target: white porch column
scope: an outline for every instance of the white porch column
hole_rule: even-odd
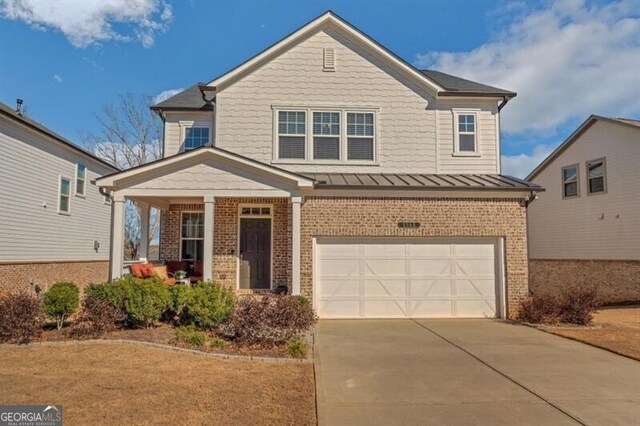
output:
[[[301,254],[301,211],[302,197],[291,197],[292,205],[292,295],[298,295],[301,293],[300,286],[300,276]]]
[[[148,258],[149,241],[150,211],[150,204],[143,202],[137,202],[140,209],[141,216],[141,220],[140,224],[141,228],[140,232],[140,236],[139,257],[140,261],[146,262]]]
[[[214,222],[215,198],[212,196],[204,196],[204,225],[203,270],[203,281],[211,281],[213,277],[213,250],[214,228]]]
[[[112,205],[112,222],[110,268],[110,280],[118,279],[122,276],[124,255],[124,238],[125,216],[125,200],[123,196],[114,195]]]

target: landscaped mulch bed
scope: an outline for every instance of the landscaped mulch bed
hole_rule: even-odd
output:
[[[542,330],[586,343],[635,359],[640,361],[640,306],[630,306],[628,307],[612,307],[604,308],[596,314],[592,325],[587,327],[563,326],[538,326]]]
[[[225,341],[224,348],[215,348],[210,346],[198,347],[192,347],[181,344],[176,341],[175,328],[168,324],[163,323],[151,328],[125,329],[120,329],[106,334],[99,338],[105,340],[129,340],[162,344],[220,354],[249,356],[256,357],[286,357],[285,345],[246,345],[238,344],[232,341]],[[79,339],[69,337],[70,328],[66,327],[61,330],[54,329],[55,327],[48,326],[42,334],[41,341],[49,342],[52,341],[70,341]]]
[[[4,404],[62,404],[65,424],[221,424],[285,424],[308,425],[316,424],[315,409],[315,389],[312,364],[255,363],[196,356],[190,354],[135,345],[127,345],[86,343],[82,345],[57,345],[1,346],[0,400]]]

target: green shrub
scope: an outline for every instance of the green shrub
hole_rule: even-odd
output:
[[[63,327],[65,319],[78,310],[79,306],[79,289],[74,283],[54,283],[51,287],[45,294],[43,300],[43,308],[46,315],[50,318],[55,319],[58,330]]]
[[[181,315],[181,324],[191,324],[206,329],[211,328],[226,320],[234,309],[235,303],[234,292],[230,288],[214,283],[198,283],[193,287],[189,293]]]
[[[175,285],[168,288],[171,295],[172,301],[172,305],[168,316],[172,319],[178,321],[183,317],[184,310],[188,303],[191,297],[192,291],[192,287],[187,286],[183,285]]]
[[[120,280],[113,283],[91,284],[85,287],[84,294],[91,297],[108,302],[113,306],[118,308],[124,311],[124,300],[123,285],[120,284],[125,280]]]
[[[128,321],[131,325],[137,325],[149,328],[155,324],[160,318],[172,305],[172,298],[167,287],[162,281],[154,279],[134,280],[136,279],[129,279],[117,284],[122,286],[123,303],[124,311],[127,315]]]
[[[0,342],[6,342],[24,344],[29,343],[41,335],[44,319],[44,315],[41,305],[35,296],[28,294],[20,293],[22,294],[9,294],[0,298]]]
[[[218,337],[216,337],[211,341],[210,345],[212,349],[224,349],[225,345],[226,347],[226,342],[222,339]]]
[[[223,336],[250,344],[257,343],[282,343],[299,337],[313,326],[317,319],[310,303],[301,303],[301,299],[294,296],[270,294],[246,296],[239,299],[236,307],[226,322],[220,325],[219,331]]]
[[[193,324],[188,326],[181,326],[176,328],[176,338],[178,342],[182,343],[187,346],[194,347],[201,347],[205,346],[207,340],[207,336],[205,332],[197,330],[197,329]]]
[[[286,348],[286,353],[288,357],[300,359],[306,358],[308,350],[307,343],[304,339],[300,338],[296,338],[288,341]]]

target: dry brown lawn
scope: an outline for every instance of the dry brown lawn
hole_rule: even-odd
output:
[[[640,307],[636,306],[627,307],[605,308],[598,312],[595,316],[593,326],[588,328],[573,328],[549,327],[548,331],[562,336],[567,337],[607,349],[612,351],[635,359],[640,360]]]
[[[86,344],[61,346],[0,347],[0,404],[63,404],[64,424],[136,424],[286,424],[305,425],[316,424],[313,368],[312,364],[274,363],[224,360],[153,348],[122,344]]]

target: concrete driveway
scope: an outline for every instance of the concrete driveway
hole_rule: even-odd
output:
[[[544,425],[585,424],[619,425],[637,424],[640,420],[640,363],[602,350],[523,326],[492,320],[324,320],[317,327],[315,337],[316,380],[319,424],[324,425],[398,425],[421,424],[455,425],[514,424]]]

